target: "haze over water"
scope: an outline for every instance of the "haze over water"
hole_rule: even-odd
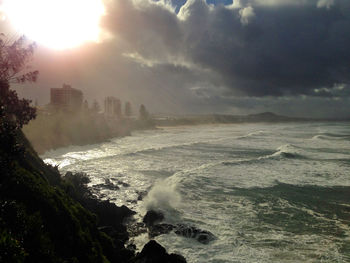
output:
[[[155,237],[158,242],[167,248],[168,252],[179,252],[190,262],[350,262],[350,176],[350,123],[289,123],[287,124],[243,124],[194,126],[167,128],[151,131],[135,132],[132,136],[112,140],[104,143],[86,146],[64,148],[46,153],[43,157],[45,162],[59,166],[60,171],[86,172],[91,178],[90,187],[104,182],[109,179],[116,184],[122,182],[119,190],[98,189],[98,194],[120,205],[124,204],[138,212],[136,216],[137,221],[149,208],[163,210],[166,217],[165,222],[189,224],[212,233],[218,238],[206,245],[199,243],[193,239],[178,236],[172,233]],[[148,241],[145,233],[133,239],[139,248]],[[148,195],[141,201],[137,200],[141,191],[147,191]]]

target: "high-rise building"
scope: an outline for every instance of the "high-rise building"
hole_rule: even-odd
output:
[[[81,90],[75,89],[70,86],[70,85],[65,84],[64,83],[62,88],[51,88],[50,93],[50,103],[51,105],[60,109],[71,110],[76,111],[81,109],[82,108],[83,98],[83,94]]]
[[[104,101],[104,112],[107,117],[114,117],[121,118],[122,113],[121,110],[121,101],[115,97],[109,96],[110,97],[106,97]]]

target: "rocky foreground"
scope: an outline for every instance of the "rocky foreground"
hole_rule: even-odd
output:
[[[20,144],[16,151],[10,152],[0,146],[0,262],[100,262],[131,262],[135,263],[160,262],[182,263],[187,261],[180,255],[168,254],[162,246],[153,240],[146,244],[140,253],[136,253],[133,246],[125,246],[129,236],[124,221],[135,213],[125,206],[119,207],[108,201],[102,201],[95,198],[86,190],[86,178],[82,175],[67,174],[63,179],[56,168],[44,164],[21,133],[18,137]]]

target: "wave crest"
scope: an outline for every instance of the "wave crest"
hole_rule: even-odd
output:
[[[306,159],[307,157],[301,154],[300,153],[300,147],[290,144],[286,144],[277,148],[275,152],[269,155],[261,156],[257,158],[250,159],[246,159],[234,161],[225,161],[221,163],[224,165],[237,165],[247,163],[247,164],[252,163],[256,163],[261,162],[266,160],[283,159]]]
[[[255,136],[260,135],[265,133],[265,131],[261,130],[257,131],[256,131],[248,133],[248,134],[237,137],[237,139],[242,139],[249,138]]]
[[[312,137],[311,140],[329,140],[333,141],[336,140],[350,140],[350,135],[341,134],[327,133],[321,133],[323,134],[318,134]]]

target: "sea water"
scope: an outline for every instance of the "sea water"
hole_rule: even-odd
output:
[[[242,124],[189,126],[164,128],[150,131],[135,132],[132,136],[113,139],[108,142],[92,145],[78,147],[74,146],[51,151],[42,156],[47,164],[57,165],[62,173],[69,171],[87,173],[91,179],[90,188],[103,183],[108,179],[112,182],[123,182],[119,190],[99,188],[98,193],[102,198],[111,200],[118,205],[124,204],[137,212],[136,220],[140,220],[147,210],[154,209],[164,211],[166,222],[190,225],[213,233],[217,238],[207,244],[171,233],[154,238],[169,251],[184,255],[188,262],[350,262],[350,123],[331,123]],[[148,240],[147,233],[131,238],[140,250]],[[148,193],[142,200],[138,200],[141,193]]]

